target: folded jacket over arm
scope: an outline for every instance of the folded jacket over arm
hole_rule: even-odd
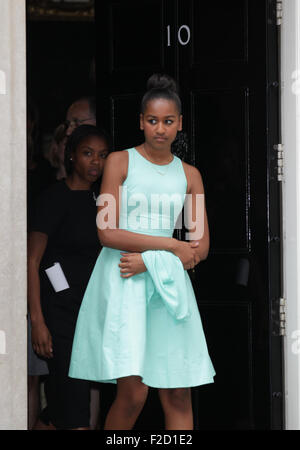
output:
[[[188,304],[186,281],[186,276],[189,276],[184,269],[181,261],[177,256],[170,252],[162,250],[149,250],[142,253],[143,260],[148,272],[148,275],[146,281],[146,291],[147,303],[149,303],[153,297],[159,295],[165,306],[172,316],[179,321],[188,319],[190,315]]]

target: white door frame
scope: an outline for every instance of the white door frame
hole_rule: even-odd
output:
[[[284,171],[283,194],[283,255],[284,277],[284,295],[286,302],[286,336],[284,340],[285,411],[286,430],[300,430],[300,289],[299,280],[300,258],[300,146],[300,0],[283,0],[283,12],[281,54],[282,64],[281,68],[282,84],[282,138],[284,146]]]
[[[26,293],[27,289],[26,274],[26,245],[27,241],[26,230],[26,134],[26,23],[25,0],[0,0],[0,166],[1,170],[0,181],[0,390],[0,430],[23,430],[27,428],[27,325],[26,321],[27,305]]]

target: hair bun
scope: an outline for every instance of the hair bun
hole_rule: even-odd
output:
[[[176,81],[170,76],[166,74],[154,74],[148,79],[147,86],[147,90],[149,91],[153,89],[166,90],[172,91],[178,94],[178,90]]]

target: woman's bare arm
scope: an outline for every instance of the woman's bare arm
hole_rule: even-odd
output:
[[[28,247],[28,301],[30,316],[32,327],[32,342],[34,350],[40,355],[48,358],[52,358],[52,339],[45,323],[42,311],[40,297],[40,286],[39,271],[40,263],[46,248],[47,247],[48,237],[45,233],[37,232],[29,232]]]
[[[187,211],[187,215],[196,225],[185,224],[190,233],[195,233],[195,236],[191,235],[190,242],[200,242],[196,249],[197,259],[196,263],[206,259],[208,255],[210,242],[209,232],[209,228],[205,203],[205,192],[202,177],[199,171],[196,167],[184,163],[184,168],[188,182],[188,200],[186,204]],[[198,202],[197,199],[197,194],[198,196]]]
[[[44,233],[36,232],[32,232],[29,234],[28,245],[28,300],[30,315],[32,323],[42,320],[43,322],[44,318],[42,312],[40,298],[40,286],[39,271],[40,263],[46,248],[48,240],[48,236]]]

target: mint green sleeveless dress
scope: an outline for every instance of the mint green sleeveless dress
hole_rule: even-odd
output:
[[[122,251],[103,246],[98,258],[86,289],[77,320],[69,372],[69,377],[107,383],[116,383],[118,378],[134,375],[140,376],[143,383],[149,386],[159,388],[170,388],[191,387],[214,382],[215,371],[209,355],[198,308],[191,281],[179,258],[169,251],[154,250],[146,251],[142,255],[147,271],[127,279],[121,278],[119,265]],[[119,228],[136,233],[158,236],[172,237],[174,229],[180,225],[181,213],[187,189],[187,181],[181,160],[175,156],[172,162],[162,166],[154,164],[143,157],[135,148],[127,150],[129,157],[127,177],[122,186]]]

